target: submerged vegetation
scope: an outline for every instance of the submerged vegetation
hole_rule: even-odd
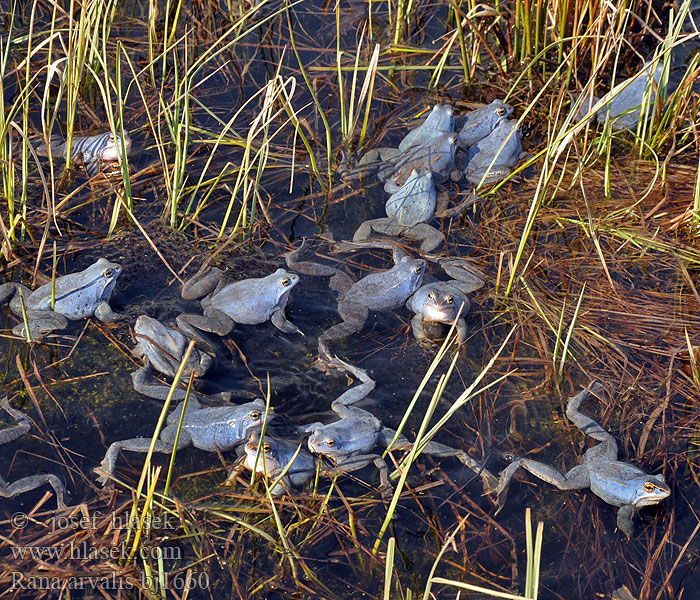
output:
[[[123,266],[115,297],[124,322],[73,324],[70,334],[27,344],[8,334],[18,319],[4,320],[2,394],[33,419],[33,433],[0,450],[7,463],[0,475],[13,481],[31,472],[59,472],[73,496],[65,513],[54,513],[52,494],[40,490],[2,502],[0,515],[0,598],[88,597],[205,598],[456,598],[471,593],[533,598],[606,598],[625,587],[639,600],[687,597],[698,587],[700,471],[700,296],[698,292],[700,191],[698,7],[693,3],[539,1],[477,2],[435,0],[119,2],[4,1],[0,56],[0,266],[5,281],[23,281],[32,289],[105,256]],[[225,264],[235,280],[269,273],[298,238],[317,236],[316,252],[356,271],[387,265],[381,252],[365,252],[350,260],[332,252],[327,239],[349,239],[359,223],[382,212],[381,185],[360,173],[357,162],[370,149],[395,145],[434,103],[451,103],[460,113],[499,98],[513,104],[527,151],[513,174],[498,184],[479,187],[479,200],[466,216],[441,218],[445,255],[469,257],[487,276],[487,284],[475,294],[467,343],[459,347],[450,336],[441,349],[420,347],[406,335],[411,325],[394,317],[380,318],[370,333],[352,338],[341,348],[377,380],[373,411],[416,442],[407,459],[388,452],[395,494],[385,503],[372,484],[372,469],[315,483],[293,495],[272,496],[273,482],[221,486],[234,455],[183,449],[169,457],[133,455],[123,462],[113,494],[97,488],[92,471],[111,442],[143,434],[157,440],[170,404],[141,399],[131,388],[130,326],[138,313],[172,319],[181,301],[173,289],[203,265]],[[615,532],[614,509],[587,492],[559,492],[544,484],[514,483],[506,510],[494,518],[494,505],[459,462],[420,457],[421,443],[437,437],[497,471],[505,466],[502,454],[531,455],[566,471],[584,451],[562,416],[565,398],[595,378],[604,383],[607,399],[591,409],[619,442],[621,458],[665,475],[673,496],[644,514],[630,543]],[[307,280],[294,291],[287,311],[307,336],[287,339],[263,325],[234,332],[208,392],[232,391],[235,398],[263,397],[280,414],[308,423],[328,414],[330,400],[347,389],[345,378],[312,371],[320,319],[334,322],[328,290]],[[105,132],[134,140],[130,154],[121,145],[116,164],[90,177],[75,152],[77,136]],[[596,111],[633,84],[635,75],[660,72],[643,95],[636,127],[622,129]],[[468,193],[450,183],[443,190],[457,205]],[[66,159],[53,155],[52,135],[66,141]],[[530,506],[541,524],[533,541]]]

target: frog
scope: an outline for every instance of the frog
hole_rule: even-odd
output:
[[[653,114],[656,95],[663,71],[663,61],[649,61],[637,75],[617,83],[626,86],[595,112],[592,118],[603,123],[608,117],[614,129],[619,130],[636,130],[640,120],[642,103],[646,100],[647,105],[645,118],[649,118]],[[589,114],[591,107],[601,100],[593,95],[588,98],[584,98],[576,118],[577,122],[582,120]]]
[[[460,345],[465,342],[467,335],[465,316],[470,311],[470,302],[466,295],[474,289],[456,280],[437,281],[424,284],[407,300],[406,307],[414,313],[411,325],[414,338],[420,342],[433,340],[426,334],[425,327],[430,323],[441,323],[450,325],[456,321],[457,340]]]
[[[484,285],[486,278],[485,274],[477,268],[473,261],[467,257],[441,256],[424,254],[423,258],[439,265],[446,274],[456,281],[459,286],[465,285],[469,292],[478,289]],[[366,240],[358,241],[343,241],[335,243],[333,248],[335,252],[352,252],[360,250],[375,249],[389,250],[392,254],[393,263],[398,263],[406,254],[395,240],[370,238]]]
[[[326,475],[355,471],[373,463],[379,471],[380,481],[380,491],[384,497],[390,496],[393,489],[389,481],[388,468],[384,459],[372,451],[379,445],[399,450],[408,450],[413,446],[407,438],[386,426],[370,412],[354,405],[368,396],[375,389],[375,382],[366,371],[348,363],[335,356],[329,361],[329,367],[342,370],[352,375],[361,383],[347,390],[331,403],[331,408],[340,419],[324,425],[319,422],[311,423],[301,427],[300,431],[311,434],[307,442],[310,452],[330,460],[335,466],[335,473],[332,469],[324,471]],[[493,490],[497,482],[496,478],[463,451],[430,440],[422,449],[423,453],[439,457],[455,457],[480,476],[487,491]]]
[[[166,419],[166,424],[153,448],[155,452],[171,454],[175,449],[179,450],[191,445],[206,452],[216,452],[229,450],[242,443],[247,439],[252,431],[260,428],[276,416],[271,408],[266,411],[266,404],[261,398],[239,405],[232,405],[204,408],[196,397],[190,397],[188,401],[180,402],[176,408]],[[97,481],[104,487],[111,487],[111,481],[119,454],[121,450],[144,453],[148,452],[152,442],[152,437],[137,437],[112,443],[109,447],[100,466],[93,470],[98,476]],[[182,427],[178,436],[179,422],[184,409]]]
[[[183,298],[189,300],[200,299],[204,314],[182,314],[177,317],[178,328],[183,332],[210,347],[212,346],[202,332],[210,332],[222,336],[229,334],[236,323],[247,325],[256,325],[270,320],[274,326],[285,333],[298,333],[303,335],[299,328],[287,320],[284,311],[289,298],[290,292],[299,281],[299,276],[280,268],[265,277],[253,278],[230,282],[219,268],[214,267],[196,275],[184,283],[181,293]]]
[[[269,478],[275,480],[284,472],[282,478],[271,488],[270,493],[274,496],[279,496],[295,487],[303,486],[316,473],[318,466],[316,458],[307,451],[298,443],[282,439],[265,434],[261,449],[260,444],[261,437],[258,432],[252,432],[244,448],[244,454],[229,472],[225,485],[231,485],[244,469],[263,474]]]
[[[66,509],[65,498],[67,492],[62,482],[55,474],[38,474],[25,477],[10,483],[0,476],[0,498],[12,498],[35,489],[47,483],[53,488],[56,498],[58,510]],[[31,422],[28,416],[10,405],[7,396],[0,400],[0,406],[17,422],[15,426],[0,431],[0,445],[11,443],[28,432],[31,428]]]
[[[390,269],[370,274],[355,282],[343,271],[311,261],[302,261],[298,259],[308,245],[305,239],[298,249],[288,252],[285,256],[287,266],[304,274],[315,276],[324,276],[331,275],[330,288],[339,294],[338,311],[343,321],[327,329],[318,339],[319,367],[330,359],[328,342],[343,339],[362,329],[371,311],[393,310],[402,306],[421,284],[425,266],[425,260],[411,258],[394,247],[392,257],[395,265]]]
[[[441,134],[454,132],[455,119],[454,118],[454,108],[450,105],[442,105],[438,104],[432,108],[426,119],[418,126],[409,131],[399,144],[398,149],[401,153],[407,151],[410,147],[424,143],[429,141]]]
[[[516,120],[503,119],[489,135],[470,147],[468,155],[468,161],[464,170],[465,175],[468,181],[477,186],[502,180],[512,172],[512,168],[518,161],[522,154],[521,134]]]
[[[467,149],[486,137],[494,130],[501,121],[508,118],[513,112],[513,107],[499,99],[496,99],[489,104],[480,108],[471,111],[459,120],[459,129],[457,143],[460,148]]]
[[[146,315],[139,315],[133,328],[137,343],[134,353],[152,366],[157,371],[167,376],[174,377],[179,369],[189,342],[188,338],[178,331],[163,324],[158,320]],[[189,378],[191,374],[196,378],[204,376],[211,366],[213,361],[212,356],[194,347],[182,372],[182,378]]]
[[[578,410],[582,402],[592,394],[599,395],[604,387],[599,382],[593,381],[582,391],[568,400],[566,410],[566,417],[582,432],[600,443],[586,450],[580,464],[563,474],[553,466],[527,458],[516,458],[501,473],[496,493],[498,497],[499,511],[503,508],[510,481],[516,471],[522,467],[534,475],[562,490],[583,489],[590,488],[593,493],[609,504],[618,507],[617,518],[618,529],[630,540],[634,531],[633,517],[638,509],[657,504],[670,495],[670,490],[662,474],[653,475],[630,463],[618,461],[618,448],[614,437],[591,418]]]
[[[353,241],[363,241],[369,239],[373,232],[392,237],[400,236],[413,240],[421,242],[420,251],[426,253],[433,251],[445,241],[444,235],[428,223],[435,215],[437,204],[437,195],[430,171],[420,172],[414,168],[405,184],[387,200],[385,208],[388,217],[367,220],[360,224],[353,237]]]
[[[119,155],[126,156],[130,153],[133,142],[126,131],[122,137],[109,131],[89,136],[79,135],[73,135],[71,142],[71,155],[74,163],[83,164],[88,175],[93,176],[99,171],[104,163],[113,163],[119,160]],[[67,160],[68,144],[60,136],[50,136],[49,147],[53,156],[61,156]],[[34,147],[40,157],[49,155],[46,143],[42,140]]]
[[[370,311],[378,311],[393,310],[402,306],[408,298],[420,287],[425,267],[425,260],[402,256],[391,269],[370,274],[355,282],[341,271],[335,281],[335,291],[339,293],[338,311],[342,319],[342,322],[326,330],[318,339],[319,354],[322,361],[329,357],[328,342],[343,339],[363,328]]]
[[[104,258],[99,258],[96,262],[82,271],[57,277],[54,291],[51,281],[32,291],[22,284],[11,282],[0,285],[0,304],[9,301],[12,312],[22,316],[22,302],[26,310],[29,332],[33,340],[57,330],[64,329],[68,324],[68,320],[77,320],[94,316],[104,322],[116,321],[124,317],[112,311],[109,301],[122,268],[118,263],[111,262]],[[19,337],[28,338],[24,322],[12,328],[13,334]],[[52,296],[55,301],[52,308]]]

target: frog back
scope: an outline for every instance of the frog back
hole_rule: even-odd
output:
[[[232,448],[246,440],[251,432],[258,427],[260,423],[253,423],[247,418],[251,408],[243,404],[242,406],[233,406],[226,409],[219,407],[203,409],[192,413],[191,417],[187,418],[183,426],[190,436],[195,447],[209,452],[215,452],[217,448],[224,451]]]
[[[262,278],[253,278],[230,283],[210,297],[208,301],[209,305],[231,317],[237,323],[250,325],[259,324],[267,321],[278,308],[285,306],[291,289],[299,280],[298,276],[287,272],[279,268],[275,273]]]
[[[422,260],[405,257],[390,270],[369,275],[354,284],[343,297],[343,301],[352,302],[366,306],[371,310],[390,310],[400,307],[419,288],[422,283],[424,264]]]
[[[370,415],[371,418],[355,417],[345,418],[318,428],[309,439],[309,446],[311,450],[340,461],[344,457],[370,453],[377,446],[382,428],[381,422]],[[332,439],[331,445],[327,442]]]

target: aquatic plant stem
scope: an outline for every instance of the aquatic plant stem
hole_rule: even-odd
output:
[[[327,176],[328,180],[327,184],[329,189],[332,185],[332,138],[330,126],[327,118],[312,84],[304,67],[299,54],[295,40],[289,7],[287,7],[286,12],[287,21],[291,44],[301,73],[307,85],[307,87],[316,107],[325,129],[326,139]]]

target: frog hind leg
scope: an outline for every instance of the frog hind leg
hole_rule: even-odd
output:
[[[15,426],[0,431],[0,445],[9,443],[17,439],[26,433],[31,429],[31,423],[28,416],[23,413],[22,412],[11,407],[8,401],[7,396],[0,401],[0,404],[7,413],[14,418],[17,423]]]
[[[215,291],[224,279],[223,272],[219,269],[214,267],[200,275],[197,274],[183,284],[181,291],[181,298],[189,300],[193,300],[201,298]]]
[[[100,465],[93,471],[99,476],[97,480],[103,487],[111,487],[110,479],[114,472],[119,454],[121,450],[125,450],[133,452],[147,453],[151,447],[152,438],[148,437],[138,437],[112,443]],[[172,426],[168,426],[163,431],[161,435],[161,439],[157,440],[152,451],[162,453],[171,454],[175,448],[174,443],[175,439],[170,430]],[[183,429],[178,440],[177,449],[181,449],[191,444],[191,438]],[[177,424],[173,427],[177,430]]]
[[[14,282],[8,282],[0,285],[0,305],[10,302],[14,297],[17,292],[17,290],[21,285]],[[27,297],[30,292],[27,287],[23,293],[25,298]]]
[[[147,383],[147,378],[151,372],[150,363],[131,373],[132,385],[135,391],[149,397],[160,400],[165,400],[168,396],[170,392],[170,386],[159,384],[153,384]],[[186,390],[178,388],[173,391],[172,400],[179,402],[185,399],[186,394]]]
[[[448,201],[446,193],[438,195],[438,205],[436,209],[436,216],[440,218],[452,217],[456,217],[460,216],[475,204],[479,198],[473,191],[468,193],[464,200],[463,200],[451,208],[448,207]]]
[[[50,484],[55,492],[59,510],[65,507],[64,499],[65,489],[59,478],[51,474],[44,474],[26,477],[9,484],[0,476],[0,497],[11,498],[23,493],[34,489],[46,483]],[[0,431],[0,445],[12,442],[31,430],[31,423],[27,415],[11,407],[6,397],[0,401],[1,407],[18,422],[16,426]]]
[[[0,476],[0,497],[5,498],[11,498],[24,493],[35,489],[47,483],[54,489],[58,508],[62,509],[66,507],[64,500],[64,496],[66,492],[63,484],[59,478],[52,474],[43,474],[39,475],[35,475],[22,478],[9,484]]]
[[[192,313],[186,313],[177,316],[176,321],[179,329],[186,335],[195,339],[206,346],[208,349],[213,350],[213,345],[203,332],[213,333],[219,336],[225,336],[230,333],[236,323],[224,314],[219,311],[205,311],[205,315],[201,315]]]
[[[54,331],[63,329],[68,326],[68,321],[64,315],[51,311],[27,311],[27,320],[32,338],[39,338]],[[24,321],[12,328],[12,333],[18,337],[26,338],[27,334]]]
[[[566,414],[567,418],[581,431],[586,435],[602,443],[586,451],[582,462],[588,462],[596,460],[616,460],[618,451],[616,442],[613,436],[609,433],[599,424],[588,416],[578,411],[580,405],[591,393],[598,394],[602,391],[603,387],[599,382],[591,382],[587,388],[569,399],[567,403]]]
[[[396,222],[395,220],[387,217],[367,220],[360,224],[360,225],[353,235],[353,242],[362,242],[371,239],[373,232],[384,233],[389,225]],[[390,233],[384,235],[394,235]]]
[[[495,476],[462,450],[447,446],[438,442],[431,441],[423,448],[422,452],[429,455],[439,457],[455,457],[463,464],[475,473],[481,477],[485,494],[495,491],[499,480]],[[396,432],[388,428],[384,428],[381,433],[385,438],[385,442],[388,447]],[[411,445],[405,437],[401,435],[392,447],[393,448],[401,449]]]
[[[0,286],[0,290],[4,288],[3,295],[6,298],[2,301],[9,300],[10,309],[15,314],[22,315],[22,298],[26,303],[32,292],[31,290],[22,284],[10,282]]]
[[[499,507],[497,513],[504,507],[508,487],[511,479],[518,468],[522,467],[537,477],[555,486],[561,490],[584,489],[590,486],[590,480],[587,468],[583,465],[579,465],[569,470],[566,474],[562,474],[558,469],[553,466],[526,458],[518,458],[501,471],[498,485],[495,490],[498,497]]]
[[[344,339],[356,332],[360,331],[363,327],[369,315],[369,311],[368,307],[357,303],[340,301],[338,305],[338,311],[343,319],[343,321],[327,329],[319,338],[319,353],[326,362],[332,360],[327,344],[331,341]]]
[[[437,229],[427,223],[419,223],[409,228],[406,228],[402,235],[407,238],[414,241],[421,241],[420,252],[426,254],[431,252],[445,242],[445,236]]]
[[[626,536],[628,540],[632,537],[634,528],[633,519],[632,521],[635,511],[634,506],[628,505],[618,508],[617,517],[617,526]]]
[[[424,453],[439,457],[455,456],[462,464],[466,466],[481,478],[484,491],[484,493],[489,493],[495,490],[498,485],[498,479],[478,462],[461,449],[453,448],[437,442],[432,441],[427,444],[423,450]]]
[[[379,472],[380,480],[380,491],[383,497],[385,498],[391,495],[393,488],[389,481],[388,474],[388,467],[385,461],[379,455],[373,454],[366,454],[362,455],[355,455],[348,457],[336,464],[337,468],[336,473],[349,473],[363,468],[372,462]]]
[[[287,252],[284,256],[287,267],[294,271],[307,275],[314,276],[333,276],[341,272],[334,267],[311,261],[300,260],[300,258],[308,248],[308,240],[304,238],[299,248]]]

